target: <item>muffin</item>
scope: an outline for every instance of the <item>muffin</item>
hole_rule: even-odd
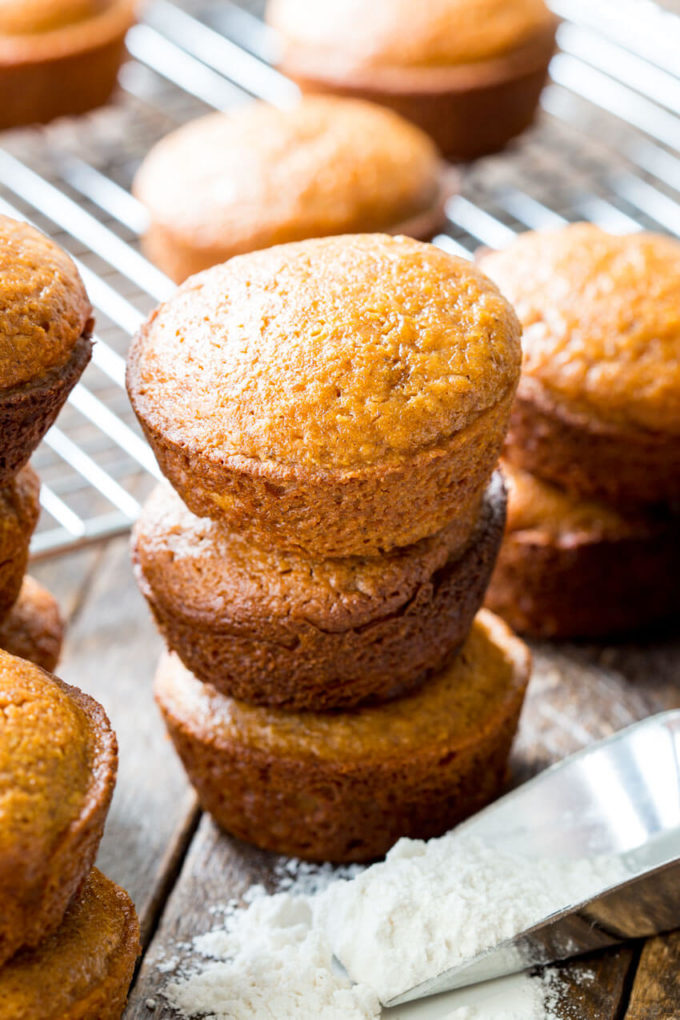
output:
[[[138,583],[170,648],[177,652],[188,669],[223,693],[252,703],[274,705],[294,710],[325,710],[390,699],[414,687],[447,662],[466,637],[485,592],[502,537],[505,514],[505,492],[498,474],[489,488],[471,540],[466,535],[462,549],[459,521],[413,546],[393,550],[382,558],[353,558],[322,561],[255,547],[207,518],[195,518],[171,489],[159,488],[150,499],[134,532],[133,555]]]
[[[68,904],[92,866],[101,836],[114,785],[117,760],[116,741],[103,709],[91,698],[32,664],[0,650],[0,903],[0,963],[6,961],[22,946],[34,947],[59,927]]]
[[[266,17],[279,36],[281,69],[307,91],[331,92],[374,100],[389,107],[427,131],[447,157],[467,160],[501,148],[532,122],[554,47],[556,20],[540,0],[377,0],[365,5],[358,0],[327,0],[322,5],[303,0],[269,0]]]
[[[28,560],[30,541],[39,516],[39,502],[40,480],[29,465],[18,473],[17,477],[0,489],[0,623],[7,614],[19,596]]]
[[[23,950],[0,969],[0,997],[3,1020],[119,1020],[124,1008],[136,960],[140,952],[139,927],[134,907],[127,893],[94,868],[78,894],[70,904],[59,928],[36,948]]]
[[[83,283],[71,258],[52,241],[29,225],[0,215],[0,304],[3,310],[0,329],[0,486],[5,486],[28,459],[54,420],[91,356],[92,311]]]
[[[417,691],[386,704],[337,713],[287,713],[277,709],[252,706],[221,695],[212,686],[198,682],[174,654],[163,657],[155,682],[156,698],[178,752],[202,804],[228,832],[266,849],[307,859],[362,862],[384,854],[399,836],[426,838],[440,834],[499,794],[530,671],[529,650],[492,613],[481,611],[466,642],[453,663]]]
[[[48,671],[55,670],[60,655],[64,631],[64,623],[57,603],[53,596],[33,578],[27,575],[23,580],[18,598],[5,618],[0,624],[0,648],[15,656],[26,659]]]
[[[602,499],[622,508],[656,504],[680,506],[680,242],[665,236],[644,233],[615,237],[590,224],[576,224],[552,232],[523,234],[504,251],[485,254],[479,263],[514,304],[523,326],[524,365],[507,441],[506,456],[514,465],[585,498]]]
[[[565,492],[521,470],[503,464],[509,492],[507,530],[485,603],[521,633],[538,637],[596,637],[628,632],[678,617],[680,609],[680,545],[677,520],[668,514],[623,516],[615,508],[590,500],[576,500]]]
[[[442,222],[444,201],[452,189],[451,171],[445,172],[434,146],[426,135],[388,110],[364,102],[311,96],[285,111],[257,101],[230,113],[209,114],[181,127],[162,140],[149,153],[135,179],[133,191],[149,212],[149,224],[143,241],[147,256],[177,282],[238,254],[306,238],[365,231],[404,233],[425,238],[435,232]]]
[[[0,90],[3,100],[0,110],[0,129],[38,122],[44,123],[63,115],[82,113],[107,102],[115,86],[118,70],[123,58],[125,33],[134,21],[134,0],[4,0],[0,5]]]
[[[152,315],[131,344],[127,392],[164,473],[194,514],[213,517],[259,546],[306,551],[315,558],[375,555],[432,535],[457,517],[473,521],[500,451],[519,372],[519,328],[513,309],[473,266],[434,247],[406,238],[376,234],[332,237],[279,246],[235,258],[189,280]]]

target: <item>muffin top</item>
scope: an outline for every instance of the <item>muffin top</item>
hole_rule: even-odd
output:
[[[110,6],[111,0],[0,0],[0,34],[15,35],[49,32],[74,24],[97,15]]]
[[[311,52],[315,65],[330,72],[372,68],[434,68],[474,63],[495,58],[523,45],[541,31],[551,27],[554,21],[543,0],[389,0],[323,0],[269,0],[266,19],[281,35],[284,45]]]
[[[103,712],[96,703],[76,689],[69,687],[31,663],[0,650],[0,885],[14,887],[24,879],[31,884],[36,868],[43,868],[66,831],[86,810],[89,802],[115,769],[116,754],[115,741]]]
[[[642,517],[629,514],[623,516],[609,505],[593,500],[575,498],[563,490],[502,460],[502,469],[507,484],[508,498],[506,531],[510,534],[520,532],[537,532],[564,546],[581,541],[617,540],[654,534],[656,519],[649,515]],[[657,524],[667,528],[668,522],[659,520]]]
[[[129,394],[140,418],[174,443],[220,461],[233,456],[319,470],[353,470],[402,462],[421,450],[436,448],[514,390],[520,362],[519,326],[513,310],[489,281],[469,263],[411,239],[376,234],[340,236],[285,245],[238,257],[190,279],[154,313],[133,342],[128,373]]]
[[[105,1004],[121,995],[120,983],[127,977],[139,952],[139,929],[133,905],[125,892],[94,868],[70,905],[58,930],[34,949],[21,951],[0,969],[0,999],[3,1005],[3,1020],[61,1020],[65,1018],[99,1016]]]
[[[341,713],[316,712],[292,713],[274,708],[252,706],[218,693],[212,686],[196,680],[175,654],[164,654],[156,678],[156,692],[163,706],[179,718],[189,720],[192,728],[205,733],[218,746],[233,747],[233,742],[254,744],[260,751],[270,752],[276,757],[306,759],[388,760],[413,753],[419,757],[429,754],[439,756],[444,748],[478,742],[516,702],[517,696],[527,683],[530,665],[530,652],[502,621],[484,609],[477,616],[465,644],[450,666],[411,694],[377,706],[367,706]]]
[[[646,233],[615,237],[592,225],[580,223],[553,231],[524,233],[505,250],[484,255],[478,264],[492,277],[516,309],[523,326],[524,362],[520,393],[536,385],[569,410],[614,426],[680,435],[680,242],[668,237]]]
[[[375,621],[377,611],[383,616],[400,610],[423,584],[430,584],[434,573],[462,555],[465,547],[474,543],[504,496],[499,476],[486,494],[485,513],[473,506],[474,520],[455,520],[437,533],[410,546],[395,548],[378,557],[351,556],[337,559],[311,559],[301,554],[257,546],[213,520],[194,516],[170,486],[159,486],[148,500],[134,530],[133,553],[135,565],[156,599],[174,613],[184,613],[189,622],[215,626],[220,621],[247,625],[260,618],[270,627],[280,623],[282,631],[305,622],[329,632],[340,632]]]
[[[291,109],[282,110],[261,102],[248,104],[232,113],[218,113],[199,118],[167,136],[150,151],[136,178],[133,191],[148,209],[152,220],[161,224],[167,232],[215,256],[201,268],[232,255],[283,242],[340,233],[391,228],[433,205],[437,196],[441,168],[435,147],[425,134],[390,111],[363,101],[309,96]]]
[[[25,575],[18,598],[7,615],[0,623],[0,647],[11,654],[28,660],[49,671],[56,667],[60,653],[63,636],[64,624],[58,604],[50,592],[29,575]]]
[[[92,311],[83,283],[72,259],[50,239],[29,225],[0,215],[0,302],[3,312],[0,322],[0,391],[38,379],[66,363],[78,339],[91,328]]]

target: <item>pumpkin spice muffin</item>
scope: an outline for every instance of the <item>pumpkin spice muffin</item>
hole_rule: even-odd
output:
[[[294,710],[326,710],[393,698],[422,683],[427,675],[444,666],[465,639],[482,600],[503,534],[505,497],[501,476],[497,474],[489,488],[471,540],[456,521],[435,535],[380,557],[322,561],[255,547],[207,518],[196,518],[169,487],[159,488],[149,501],[134,532],[133,555],[138,582],[169,645],[197,677],[223,693],[256,704],[276,705]]]
[[[214,517],[260,546],[306,550],[316,558],[373,555],[432,535],[458,516],[473,521],[502,444],[519,371],[519,328],[514,312],[493,285],[469,263],[415,240],[378,234],[333,237],[280,246],[236,258],[188,280],[169,301],[156,310],[131,344],[127,392],[165,475],[196,515]]]
[[[40,482],[37,475],[30,466],[25,466],[11,482],[0,488],[0,622],[5,617],[19,596],[28,560],[30,541],[39,517],[39,500]]]
[[[156,698],[178,752],[203,805],[227,831],[263,848],[307,859],[362,862],[384,854],[400,836],[426,838],[439,835],[499,794],[530,671],[530,651],[489,611],[480,612],[466,642],[453,663],[415,692],[386,704],[333,713],[294,713],[248,705],[221,695],[212,686],[197,681],[174,654],[164,656],[155,681]]]
[[[181,127],[162,140],[149,153],[135,179],[134,192],[148,210],[150,221],[143,242],[149,258],[177,282],[236,255],[280,243],[335,234],[378,231],[428,238],[442,224],[444,199],[452,192],[451,171],[446,172],[433,144],[425,134],[386,109],[363,102],[310,96],[286,111],[257,101],[230,113],[209,114]]]
[[[33,947],[58,928],[70,900],[90,870],[96,854],[114,786],[117,761],[116,740],[104,712],[93,699],[28,662],[0,650],[0,903],[0,962],[6,961],[22,946]]]
[[[0,486],[5,485],[28,460],[31,454],[53,422],[91,357],[92,310],[83,283],[71,258],[51,240],[29,225],[0,215],[0,305],[3,310],[0,327]]]
[[[394,0],[373,0],[369,5],[356,0],[327,0],[322,4],[301,0],[268,0],[267,21],[279,33],[281,69],[310,92],[331,92],[374,100],[389,107],[428,131],[446,157],[466,160],[499,149],[528,126],[533,118],[554,47],[556,20],[541,0]]]
[[[0,107],[0,129],[38,122],[47,122],[59,116],[81,113],[106,103],[115,87],[118,70],[123,58],[125,34],[134,21],[134,0],[4,0],[0,5],[0,91],[3,101]]]
[[[505,618],[516,631],[536,637],[594,637],[625,633],[674,618],[680,610],[680,548],[677,519],[667,514],[627,516],[600,502],[574,499],[564,491],[506,463],[503,468],[509,491],[507,530],[486,598],[487,607]]]
[[[515,306],[523,326],[524,365],[509,431],[506,457],[514,464],[579,496],[601,498],[621,507],[656,503],[680,506],[680,242],[665,236],[644,233],[615,237],[590,224],[574,224],[556,231],[522,234],[506,250],[483,255],[479,263]]]
[[[71,902],[59,928],[34,949],[24,949],[0,969],[0,997],[3,1020],[121,1020],[137,957],[140,952],[139,927],[134,907],[127,893],[93,868],[78,894]]]
[[[64,630],[64,623],[57,603],[53,596],[33,578],[25,575],[18,598],[5,618],[0,624],[0,648],[15,656],[26,659],[48,671],[54,670],[58,662],[62,645]]]

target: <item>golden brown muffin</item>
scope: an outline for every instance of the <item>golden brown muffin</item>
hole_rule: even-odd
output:
[[[58,662],[62,645],[64,630],[64,623],[57,603],[51,593],[30,576],[25,575],[18,598],[5,618],[0,624],[0,648],[15,656],[28,660],[48,671],[54,671]]]
[[[236,255],[281,243],[336,234],[377,231],[428,237],[441,225],[448,181],[434,145],[424,133],[385,109],[364,102],[310,96],[292,108],[281,110],[264,103],[251,103],[231,113],[208,114],[180,128],[162,140],[150,151],[135,179],[134,192],[148,210],[150,221],[144,240],[146,252],[153,261],[177,282]]]
[[[26,462],[54,420],[91,357],[92,310],[83,283],[71,258],[51,240],[29,225],[0,215],[0,305],[3,311],[0,324],[0,486],[5,485]]]
[[[22,946],[33,947],[59,927],[68,903],[93,865],[114,786],[117,761],[116,740],[101,706],[76,688],[68,686],[35,665],[0,650],[0,903],[0,962],[6,961]]]
[[[0,110],[0,129],[38,122],[46,122],[63,115],[82,113],[107,102],[115,86],[118,70],[123,58],[125,33],[134,21],[135,0],[3,0],[0,4],[0,94],[3,100]]]
[[[603,503],[574,499],[564,491],[525,472],[503,464],[509,492],[507,530],[485,603],[521,633],[538,637],[594,637],[626,633],[676,618],[680,610],[680,521],[667,514],[624,516]]]
[[[507,442],[507,458],[517,466],[584,497],[602,498],[620,506],[680,502],[680,242],[654,233],[613,236],[590,224],[574,224],[559,230],[521,235],[506,250],[482,255],[479,265],[495,280],[515,306],[523,326],[524,365]]]
[[[136,912],[128,894],[96,869],[92,869],[78,894],[71,902],[59,928],[34,949],[24,949],[0,969],[0,998],[3,1020],[120,1020],[125,1004],[136,961],[141,950]]]
[[[381,235],[350,235],[284,245],[235,258],[187,281],[169,301],[156,310],[132,343],[128,365],[128,395],[165,474],[195,514],[214,517],[261,546],[308,550],[315,558],[368,555],[415,542],[441,529],[458,515],[473,521],[502,444],[519,370],[519,328],[513,311],[491,283],[467,262],[411,239]]]
[[[40,480],[30,466],[25,466],[11,482],[0,489],[0,622],[5,617],[19,596],[28,560],[30,541],[39,517],[39,502]]]
[[[322,561],[255,547],[207,518],[196,518],[169,487],[159,488],[149,501],[135,530],[132,549],[137,580],[171,649],[177,652],[189,670],[224,694],[256,704],[274,705],[293,710],[328,710],[393,698],[421,684],[427,676],[445,665],[465,639],[483,598],[503,533],[506,495],[499,474],[489,487],[470,541],[468,521],[462,541],[459,521],[413,546],[393,550],[383,557]]]
[[[430,133],[446,157],[468,159],[499,149],[532,121],[554,47],[556,21],[541,0],[404,0],[372,0],[369,5],[356,0],[327,0],[322,5],[309,0],[268,0],[267,19],[279,35],[281,68],[309,92],[327,91],[373,100],[386,105]]]
[[[203,805],[226,830],[265,849],[310,859],[357,862],[383,855],[400,836],[427,838],[440,834],[499,794],[530,671],[530,651],[489,611],[480,612],[466,642],[450,666],[413,693],[383,705],[333,713],[292,713],[240,703],[197,681],[173,654],[163,657],[155,682],[156,698],[178,752]]]

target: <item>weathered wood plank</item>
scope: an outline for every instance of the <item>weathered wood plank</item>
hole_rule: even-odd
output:
[[[680,931],[669,935],[648,940],[643,949],[631,992],[630,1001],[624,1020],[676,1020],[680,1015]]]
[[[106,708],[119,740],[119,769],[118,782],[98,860],[103,871],[130,891],[137,906],[145,935],[152,928],[169,877],[177,871],[177,855],[183,853],[195,814],[195,800],[164,730],[151,693],[151,681],[162,644],[131,574],[127,539],[118,539],[107,544],[90,579],[87,598],[68,633],[59,676],[92,694]]]

